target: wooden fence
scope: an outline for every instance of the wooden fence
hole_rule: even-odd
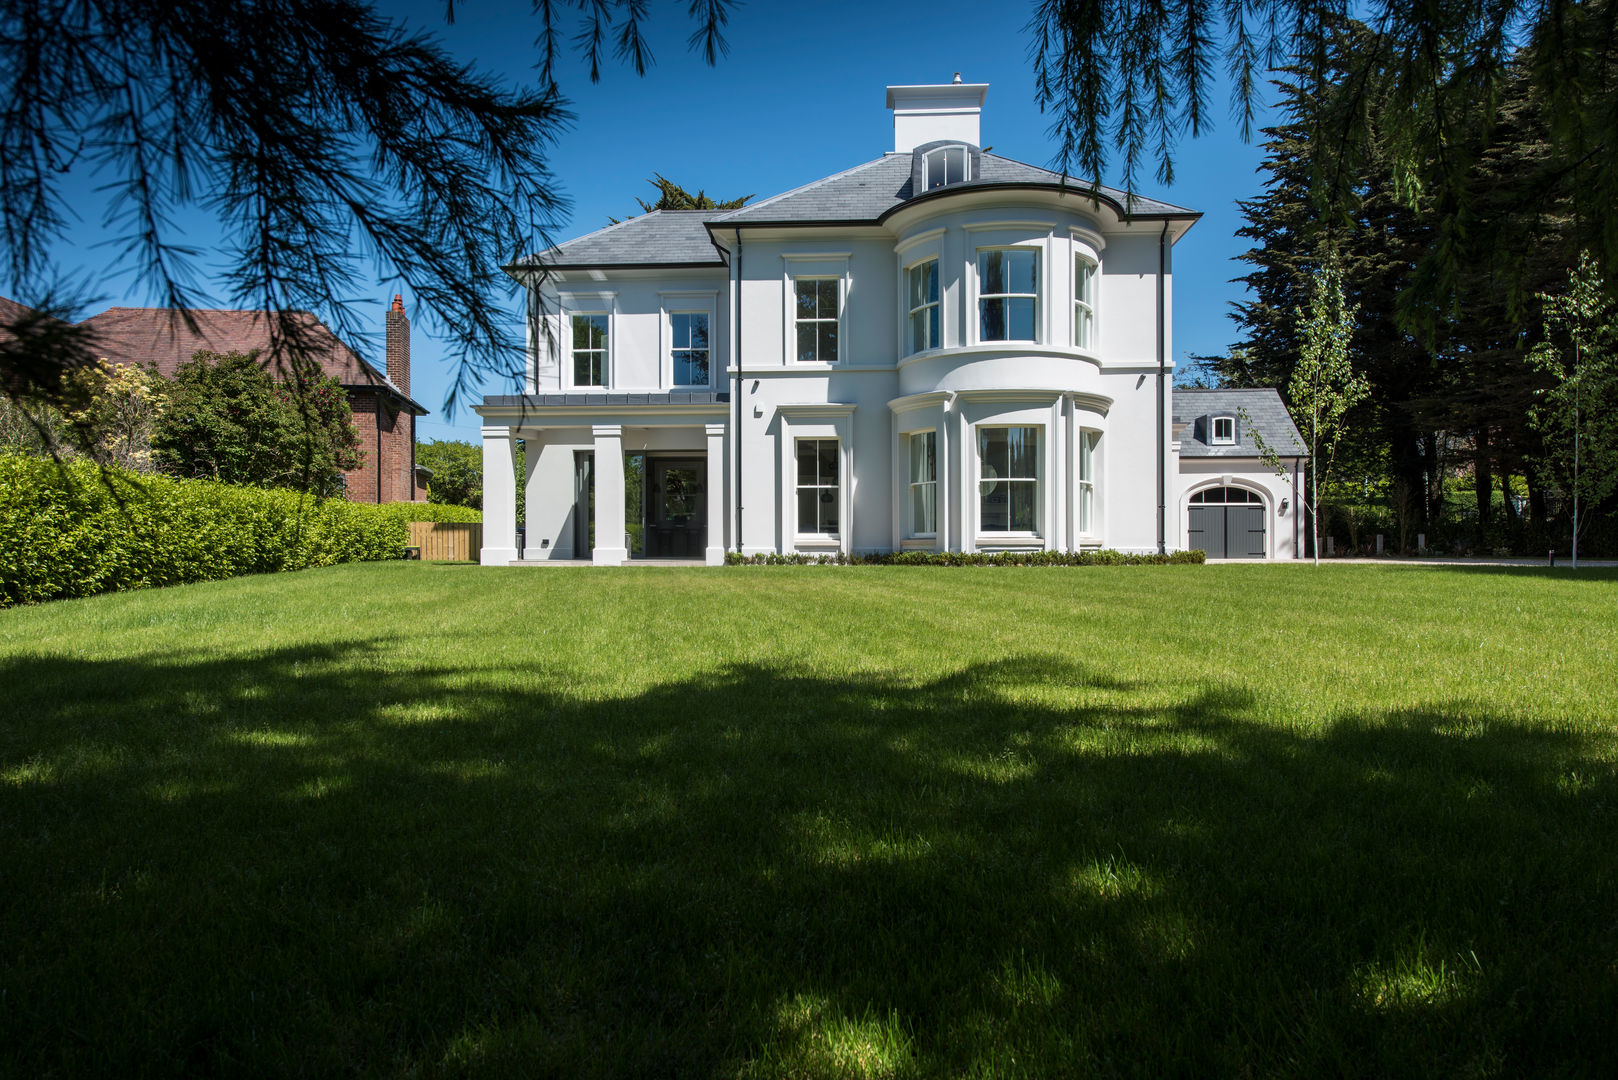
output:
[[[421,558],[425,560],[474,561],[478,559],[482,545],[482,523],[447,523],[411,522],[409,545],[420,549]]]

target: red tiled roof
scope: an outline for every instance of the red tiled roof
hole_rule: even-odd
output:
[[[160,374],[171,378],[178,366],[203,350],[219,353],[259,351],[266,361],[271,342],[271,321],[264,311],[194,309],[195,329],[186,325],[175,309],[114,307],[79,324],[95,331],[100,350],[113,362],[154,365]],[[310,333],[322,370],[346,384],[386,384],[385,379],[309,313],[295,313],[292,317]]]

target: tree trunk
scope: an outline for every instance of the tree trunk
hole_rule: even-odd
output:
[[[1482,427],[1476,432],[1474,460],[1474,486],[1477,504],[1477,547],[1485,548],[1489,541],[1493,487],[1489,438],[1490,433],[1488,427]]]

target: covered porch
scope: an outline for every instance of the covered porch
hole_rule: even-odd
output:
[[[488,398],[475,410],[483,417],[484,543],[479,560],[485,565],[543,562],[619,565],[639,560],[723,563],[728,539],[726,394],[665,394],[552,394]]]

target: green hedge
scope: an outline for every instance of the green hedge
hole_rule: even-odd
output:
[[[347,562],[400,558],[408,538],[407,517],[418,510],[414,503],[380,508],[295,493],[110,470],[104,475],[82,461],[63,466],[44,458],[0,454],[0,607],[26,603]]]
[[[733,552],[726,554],[726,565],[870,565],[893,566],[1118,566],[1200,564],[1205,563],[1205,553],[1199,550],[1181,551],[1168,554],[1131,554],[1110,550],[1079,552],[1045,551],[978,553],[922,551],[909,551],[845,555],[770,554],[746,556]]]
[[[482,522],[482,510],[457,505],[401,502],[384,504],[373,508],[376,512],[403,522],[470,523]]]

